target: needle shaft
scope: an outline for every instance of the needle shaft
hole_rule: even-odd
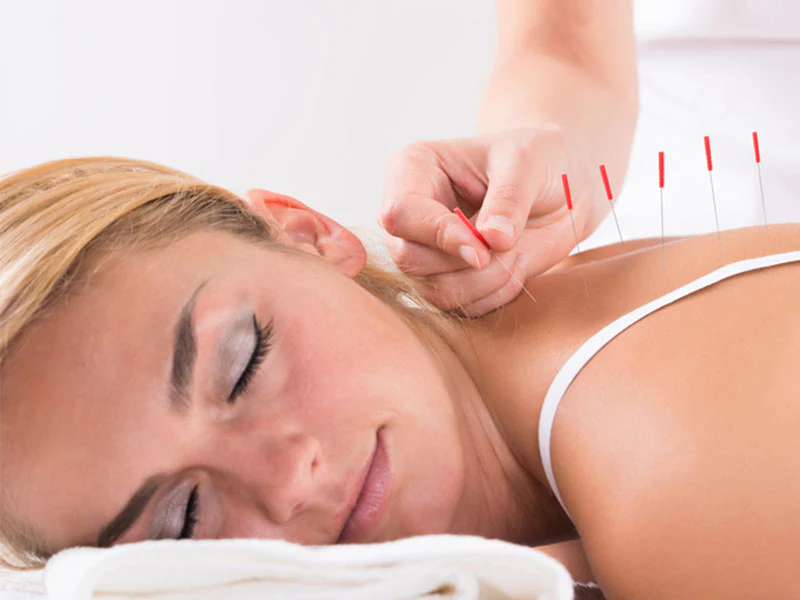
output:
[[[721,237],[718,216],[717,206],[712,172],[709,170],[709,176],[711,192],[713,205],[714,209],[715,223],[717,232],[718,242],[721,242]]]
[[[659,182],[659,189],[661,213],[661,231],[662,253],[662,270],[665,274],[665,269],[664,226],[664,202],[663,193],[665,182],[665,155],[664,151],[659,151],[658,156]]]
[[[536,300],[521,281],[514,275],[511,269],[507,266],[498,258],[498,261],[504,268],[509,274],[514,281],[521,286],[522,290],[536,303]]]
[[[666,272],[665,271],[665,244],[664,221],[664,208],[663,187],[659,188],[660,194],[661,216],[661,227],[662,257],[662,271]]]
[[[607,198],[610,203],[612,214],[620,239],[621,244],[624,250],[625,246],[619,223],[614,206],[614,199],[613,194],[605,165],[600,165],[599,168],[606,192]]]
[[[578,238],[577,231],[574,219],[571,208],[568,212],[569,212],[570,218],[578,252],[579,253],[581,252]],[[583,264],[581,264],[581,275],[585,291],[587,298],[589,297],[589,291],[588,286],[585,275],[584,268]]]
[[[467,226],[476,237],[490,252],[494,254],[491,247],[482,235],[469,220],[460,208],[456,207],[454,211],[458,216]],[[521,281],[515,276],[510,268],[498,258],[498,261],[509,274],[515,282],[519,284],[524,292],[536,303],[536,300]]]
[[[621,230],[617,216],[612,202],[611,207],[612,215],[616,225],[620,239],[621,244],[623,249],[625,248],[625,244],[622,235]]]

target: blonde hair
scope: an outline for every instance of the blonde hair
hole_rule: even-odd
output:
[[[301,252],[277,242],[277,226],[254,214],[237,195],[179,171],[149,162],[113,157],[92,157],[54,161],[11,174],[0,181],[0,368],[23,331],[34,321],[61,304],[69,295],[91,282],[85,271],[90,259],[125,250],[161,247],[196,231],[209,230],[227,232],[280,251]],[[365,268],[354,280],[393,309],[420,334],[432,333],[443,339],[448,324],[461,321],[455,313],[441,311],[423,299],[415,278],[384,267],[372,253]],[[3,511],[0,504],[0,564],[13,569],[40,568],[49,556],[34,534]]]

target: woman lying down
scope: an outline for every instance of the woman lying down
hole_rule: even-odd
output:
[[[266,192],[252,193],[247,200],[172,169],[125,159],[93,158],[53,162],[11,175],[0,183],[0,339],[2,343],[2,534],[18,560],[35,565],[58,550],[79,545],[105,546],[159,538],[277,538],[307,545],[368,543],[433,533],[471,534],[532,546],[580,537],[592,575],[610,599],[791,597],[800,537],[800,409],[797,374],[800,334],[800,225],[771,226],[675,240],[665,246],[648,242],[587,252],[528,282],[536,303],[523,294],[500,310],[470,321],[434,309],[416,292],[413,279],[370,263],[361,241],[347,229],[296,200]]]

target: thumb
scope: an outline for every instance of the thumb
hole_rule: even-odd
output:
[[[532,169],[523,169],[521,163],[517,162],[490,177],[488,189],[475,225],[495,251],[504,252],[514,248],[525,228],[536,193],[533,187],[535,182],[530,181]]]

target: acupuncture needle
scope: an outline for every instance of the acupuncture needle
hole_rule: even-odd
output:
[[[658,157],[659,183],[660,209],[661,215],[661,229],[662,261],[662,271],[665,271],[665,254],[664,211],[664,195],[663,197],[665,181],[665,153],[659,150]]]
[[[766,207],[765,196],[763,185],[761,169],[761,160],[758,136],[757,132],[753,130],[752,134],[753,144],[760,191],[764,216],[764,222],[766,231],[768,232],[768,224]]]
[[[574,235],[575,244],[579,254],[581,251],[577,231],[573,214],[573,206],[571,192],[567,174],[562,174],[562,181],[565,197]],[[589,297],[589,292],[584,270],[583,264],[581,264],[581,274],[587,298]]]
[[[607,198],[610,203],[613,218],[615,222],[623,250],[625,246],[619,223],[614,206],[614,200],[612,191],[606,169],[605,165],[600,165],[599,168],[606,192]]]
[[[717,234],[718,242],[721,242],[721,237],[719,224],[717,206],[712,171],[713,169],[711,153],[710,140],[709,136],[704,136],[704,142],[707,165],[709,176],[710,186],[714,211]]]
[[[484,237],[474,226],[458,206],[453,210],[482,244],[492,253],[492,248]],[[536,303],[536,300],[521,281],[515,276],[510,268],[498,258],[498,261],[509,274],[514,281],[521,286],[522,290]]]

